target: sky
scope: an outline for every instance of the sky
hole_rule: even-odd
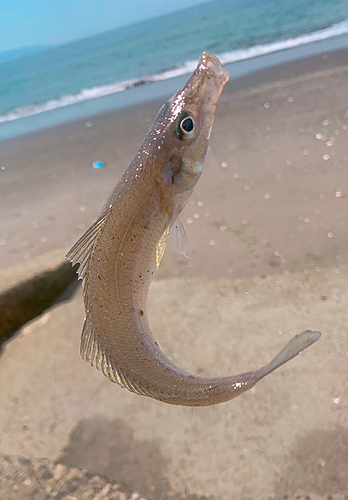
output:
[[[202,3],[204,0],[173,0],[169,1],[157,0],[0,0],[0,52],[35,45],[58,45],[132,23]]]

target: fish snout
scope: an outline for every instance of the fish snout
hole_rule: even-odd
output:
[[[202,54],[199,60],[199,66],[203,66],[203,67],[211,69],[218,81],[223,87],[229,79],[229,74],[227,70],[223,68],[221,63],[217,56],[206,51],[202,53]]]

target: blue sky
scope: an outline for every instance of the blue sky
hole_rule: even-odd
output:
[[[0,52],[32,45],[58,45],[66,42],[84,37],[149,18],[202,3],[203,0],[173,0],[169,2],[162,0],[0,0]]]

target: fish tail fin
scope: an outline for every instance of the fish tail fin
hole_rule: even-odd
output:
[[[317,341],[321,337],[321,333],[317,331],[306,330],[292,338],[288,344],[272,359],[272,361],[265,366],[254,372],[254,376],[257,382],[287,362],[298,355],[299,353],[307,348]]]

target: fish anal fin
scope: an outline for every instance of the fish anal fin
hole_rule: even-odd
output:
[[[104,224],[108,216],[109,212],[104,212],[96,221],[85,233],[70,250],[65,257],[74,265],[78,262],[80,265],[77,272],[78,276],[78,279],[83,279],[87,270],[89,259],[93,248],[94,242],[100,230]]]
[[[108,357],[96,335],[88,313],[87,314],[84,323],[81,338],[80,353],[83,360],[94,366],[113,382],[130,391],[140,395],[144,395],[154,397],[153,393],[144,388],[139,384],[133,381],[118,368],[116,367],[114,362]]]

